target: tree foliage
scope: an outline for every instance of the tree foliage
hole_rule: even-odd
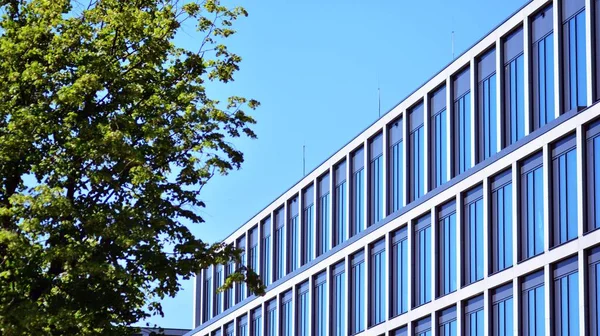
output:
[[[255,120],[243,110],[255,108],[259,103],[236,95],[223,102],[210,98],[205,88],[210,82],[231,82],[242,58],[227,49],[223,41],[236,32],[231,27],[236,19],[248,15],[243,8],[227,8],[215,0],[185,3],[175,0],[92,0],[88,3],[66,0],[0,0],[0,224],[0,335],[118,335],[127,333],[125,326],[137,322],[151,314],[162,314],[160,299],[175,295],[180,288],[177,277],[188,278],[206,266],[239,260],[239,251],[229,245],[205,243],[193,236],[184,223],[203,223],[197,210],[204,206],[200,196],[201,187],[215,174],[224,174],[241,166],[243,155],[231,141],[240,136],[256,137],[250,127]],[[185,23],[196,27],[200,38],[192,48],[180,48],[173,40]],[[240,268],[226,282],[245,281],[260,295],[264,289],[253,271]]]

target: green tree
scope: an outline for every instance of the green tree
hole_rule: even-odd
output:
[[[243,110],[255,108],[259,103],[236,95],[223,102],[210,98],[206,90],[207,83],[231,82],[242,58],[227,49],[223,41],[236,32],[231,28],[235,20],[248,14],[243,8],[228,8],[213,0],[185,3],[175,0],[92,0],[85,4],[75,0],[0,0],[0,335],[119,335],[127,333],[126,326],[154,314],[162,314],[160,299],[178,293],[178,278],[188,278],[205,267],[239,259],[239,250],[223,244],[207,244],[194,237],[183,223],[203,223],[197,211],[204,205],[200,197],[201,187],[215,174],[225,174],[240,167],[244,156],[231,142],[241,136],[256,137],[249,127],[256,121]],[[173,43],[184,22],[197,28],[198,42],[193,48],[181,48]],[[255,292],[261,295],[265,291],[254,272],[241,268],[225,282],[246,281]]]

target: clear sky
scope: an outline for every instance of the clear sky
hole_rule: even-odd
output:
[[[239,32],[225,44],[242,57],[241,69],[235,76],[235,82],[218,87],[218,95],[240,95],[259,100],[263,104],[253,115],[259,123],[254,127],[258,140],[238,139],[235,146],[245,153],[243,168],[224,177],[215,177],[201,192],[207,207],[199,210],[207,223],[190,226],[191,231],[202,240],[212,243],[223,239],[270,203],[302,178],[302,146],[306,145],[306,171],[310,172],[378,118],[378,86],[381,91],[381,110],[383,115],[452,60],[451,31],[455,32],[455,55],[459,55],[525,4],[528,0],[362,0],[256,0],[252,1],[228,0],[227,4],[242,5],[249,11],[249,17],[241,19],[234,26]],[[171,328],[192,328],[193,300],[193,284],[190,280],[183,282],[183,289],[177,297],[163,301],[165,318],[152,318],[148,322]],[[177,43],[194,50],[199,46],[198,37],[191,28],[179,36]]]

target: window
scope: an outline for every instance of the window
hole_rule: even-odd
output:
[[[600,247],[596,247],[591,250],[588,257],[588,295],[587,293],[588,301],[588,311],[586,314],[588,317],[589,331],[590,335],[596,336],[600,334]]]
[[[439,330],[438,335],[441,336],[457,336],[457,328],[456,307],[454,306],[444,310],[440,312],[438,319]]]
[[[352,213],[351,218],[351,226],[352,224],[351,237],[361,232],[365,229],[364,222],[364,211],[365,207],[364,196],[364,149],[361,147],[352,154],[352,176],[351,209]]]
[[[248,332],[247,317],[245,314],[238,319],[238,329],[237,336],[248,336]]]
[[[480,186],[466,193],[464,197],[464,209],[463,238],[464,246],[463,251],[464,255],[463,280],[463,284],[467,285],[483,279],[483,217],[483,196],[482,187]]]
[[[595,57],[593,78],[595,78],[595,94],[594,101],[600,100],[600,32],[600,0],[596,0],[592,2],[592,7],[594,11],[593,16],[592,24],[593,28],[592,29],[594,33],[592,34],[593,38],[594,50]]]
[[[430,336],[432,335],[431,328],[431,319],[432,318],[428,317],[418,321],[415,323],[414,332],[415,336]]]
[[[288,202],[288,222],[287,227],[288,237],[287,241],[288,241],[287,247],[288,255],[288,268],[287,272],[288,274],[294,271],[299,267],[300,263],[300,245],[299,247],[300,239],[300,234],[299,211],[298,197],[296,196]]]
[[[223,335],[221,334],[221,330],[220,328],[215,330],[211,333],[211,336],[219,336]]]
[[[211,266],[204,270],[204,283],[203,294],[204,292],[203,301],[203,322],[207,322],[212,317],[211,312],[212,314],[212,299],[213,295],[212,288],[212,274],[213,270]]]
[[[373,326],[386,320],[385,306],[386,294],[385,281],[386,277],[385,268],[385,239],[381,239],[371,245],[370,252],[370,258],[369,271],[370,275],[369,290],[369,325]]]
[[[329,250],[330,237],[329,233],[330,227],[330,183],[329,174],[327,174],[318,179],[318,205],[317,232],[317,256],[320,256]]]
[[[310,328],[309,323],[310,306],[309,305],[309,285],[308,281],[307,281],[297,287],[297,306],[296,310],[297,314],[296,326],[297,334],[299,336],[308,336]]]
[[[314,320],[313,324],[314,326],[313,336],[326,336],[327,334],[326,315],[329,310],[327,303],[326,276],[326,272],[324,271],[314,277],[314,310],[313,314]]]
[[[224,328],[225,328],[225,336],[233,336],[234,334],[234,324],[235,323],[231,322],[227,324],[226,324]]]
[[[466,302],[464,311],[465,315],[464,328],[465,331],[464,336],[484,336],[484,302],[482,294],[479,296],[471,299]]]
[[[532,121],[534,130],[543,126],[554,119],[555,113],[554,90],[554,55],[553,16],[553,11],[552,6],[548,6],[535,15],[532,20],[531,26],[532,42],[532,51],[533,95],[532,99],[533,105],[533,116]]]
[[[551,211],[552,215],[552,245],[556,246],[576,238],[578,233],[578,228],[577,207],[578,209],[577,193],[578,177],[577,179],[576,139],[575,135],[573,135],[556,143],[552,147],[552,181],[551,185],[552,203]]]
[[[259,306],[251,311],[251,317],[252,321],[251,326],[251,335],[254,336],[261,336],[262,334],[262,311],[261,306]]]
[[[524,99],[526,84],[525,86],[524,75],[523,28],[519,28],[504,39],[503,44],[504,60],[503,58],[504,70],[504,121],[503,144],[505,147],[514,143],[525,136],[525,106]]]
[[[600,209],[600,120],[588,126],[587,130],[585,152],[586,166],[586,178],[585,186],[587,203],[585,208],[586,210],[587,230],[590,231],[600,228],[600,212],[596,209]]]
[[[266,306],[265,320],[266,326],[265,331],[266,329],[266,336],[278,336],[276,319],[277,319],[277,299],[272,299],[266,303],[265,308]]]
[[[404,203],[404,184],[403,180],[404,168],[403,128],[403,119],[399,118],[392,122],[388,127],[390,161],[389,168],[389,175],[390,179],[389,183],[390,187],[390,199],[389,212],[392,213],[403,207]]]
[[[424,163],[424,114],[423,101],[409,110],[409,179],[410,183],[409,190],[409,200],[413,201],[423,196],[425,191],[424,180],[425,176]]]
[[[342,261],[332,267],[332,276],[331,295],[332,301],[330,305],[332,307],[331,312],[331,336],[346,336],[346,321],[344,312],[346,305],[346,300],[345,271],[344,262]]]
[[[415,221],[414,228],[414,248],[415,268],[413,276],[414,282],[414,305],[417,306],[423,305],[431,300],[431,264],[432,260],[431,247],[431,219],[429,214],[426,214]]]
[[[302,218],[303,224],[302,255],[303,253],[302,261],[302,265],[306,264],[313,259],[314,253],[314,246],[315,239],[314,235],[315,231],[314,218],[314,188],[312,184],[303,191],[303,214]]]
[[[275,261],[274,266],[274,272],[275,280],[282,278],[285,274],[285,241],[284,218],[284,206],[274,211],[275,231],[275,250],[274,257]]]
[[[555,265],[554,274],[554,306],[553,304],[554,312],[554,332],[556,336],[560,336],[579,335],[579,298],[578,273],[577,256],[560,262]]]
[[[521,166],[521,235],[520,254],[521,260],[527,259],[543,252],[544,248],[544,221],[543,204],[544,192],[543,187],[542,158],[542,154],[540,153],[524,161]]]
[[[456,254],[457,250],[456,223],[456,211],[454,202],[449,202],[439,207],[438,212],[439,257],[438,264],[439,275],[438,288],[439,296],[446,295],[457,290],[457,275]]]
[[[224,291],[224,309],[226,310],[233,306],[234,302],[234,299],[233,288],[229,288]],[[225,278],[234,273],[235,269],[235,265],[234,262],[229,262],[225,267]]]
[[[365,320],[364,311],[365,288],[364,283],[365,280],[364,275],[364,255],[361,251],[350,257],[351,268],[350,273],[350,284],[351,288],[350,297],[350,304],[349,308],[350,312],[350,334],[355,334],[364,330],[364,324]]]
[[[217,265],[219,266],[215,266],[214,285],[213,293],[215,293],[214,296],[214,316],[220,315],[222,306],[223,293],[217,291],[223,284],[223,265]]]
[[[491,184],[491,230],[490,234],[491,242],[491,273],[495,273],[512,266],[513,262],[513,255],[512,251],[513,247],[512,238],[513,231],[512,230],[513,221],[512,206],[512,173],[510,169],[493,178]]]
[[[243,251],[240,256],[240,263],[237,267],[246,267],[247,263],[246,256],[246,236],[243,236],[237,239],[237,248]],[[246,284],[243,282],[237,282],[236,285],[236,298],[235,302],[238,303],[247,297],[246,288]]]
[[[391,238],[392,247],[391,248],[391,263],[390,268],[392,273],[391,284],[391,303],[390,301],[391,317],[396,316],[407,312],[408,308],[408,245],[407,228],[406,226],[392,233]]]
[[[334,200],[335,204],[334,219],[335,224],[334,229],[334,237],[333,246],[337,246],[346,240],[346,235],[347,217],[346,212],[347,186],[346,179],[346,162],[344,161],[335,167],[335,179]]]
[[[586,51],[585,12],[585,0],[566,0],[562,2],[562,9],[563,25],[562,29],[563,55],[563,86],[565,111],[587,106],[586,95]]]
[[[248,234],[249,238],[249,249],[248,253],[249,257],[248,266],[251,269],[256,272],[259,270],[258,256],[259,252],[258,247],[258,240],[259,238],[258,227],[255,227],[250,230]],[[247,295],[249,296],[251,293],[248,291]]]
[[[453,99],[454,103],[453,118],[453,150],[454,154],[453,163],[453,176],[457,176],[471,167],[471,110],[470,87],[470,69],[467,68],[453,78]]]
[[[446,87],[442,86],[433,93],[430,99],[431,122],[430,126],[431,134],[431,148],[429,149],[430,155],[430,190],[434,189],[447,181],[447,152],[448,134],[446,100]]]
[[[390,336],[408,336],[408,334],[407,327],[402,327],[395,330],[390,333]]]
[[[269,216],[263,220],[261,224],[262,228],[262,249],[261,254],[262,266],[261,270],[262,280],[265,286],[267,286],[271,283],[272,279],[272,247],[271,232],[272,228],[271,221],[271,217]]]
[[[369,191],[370,207],[369,214],[370,212],[370,225],[378,222],[384,218],[383,187],[383,135],[380,133],[373,138],[369,143],[370,181]]]
[[[479,59],[477,72],[478,78],[478,104],[477,123],[478,133],[476,131],[478,147],[477,161],[480,162],[490,157],[497,152],[497,94],[496,90],[497,86],[496,77],[496,51],[493,49],[486,53]]]
[[[492,304],[491,310],[492,328],[492,336],[513,336],[513,292],[512,283],[492,290],[491,294]]]
[[[545,326],[544,322],[545,318],[544,282],[544,275],[543,270],[525,277],[522,284],[522,294],[521,298],[522,302],[522,313],[520,314],[522,317],[522,334],[528,336],[541,336],[545,335]]]
[[[293,336],[292,323],[293,319],[292,306],[292,292],[293,291],[289,290],[282,294],[281,297],[280,321],[280,331],[282,336]]]

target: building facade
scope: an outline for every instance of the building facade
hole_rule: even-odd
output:
[[[258,272],[267,286],[266,296],[257,298],[241,284],[220,294],[215,291],[236,265],[223,265],[205,270],[196,277],[194,329],[189,335],[212,336],[292,336],[403,335],[419,336],[478,335],[600,335],[600,135],[600,29],[600,0],[532,0],[226,239],[246,251],[241,261]]]

